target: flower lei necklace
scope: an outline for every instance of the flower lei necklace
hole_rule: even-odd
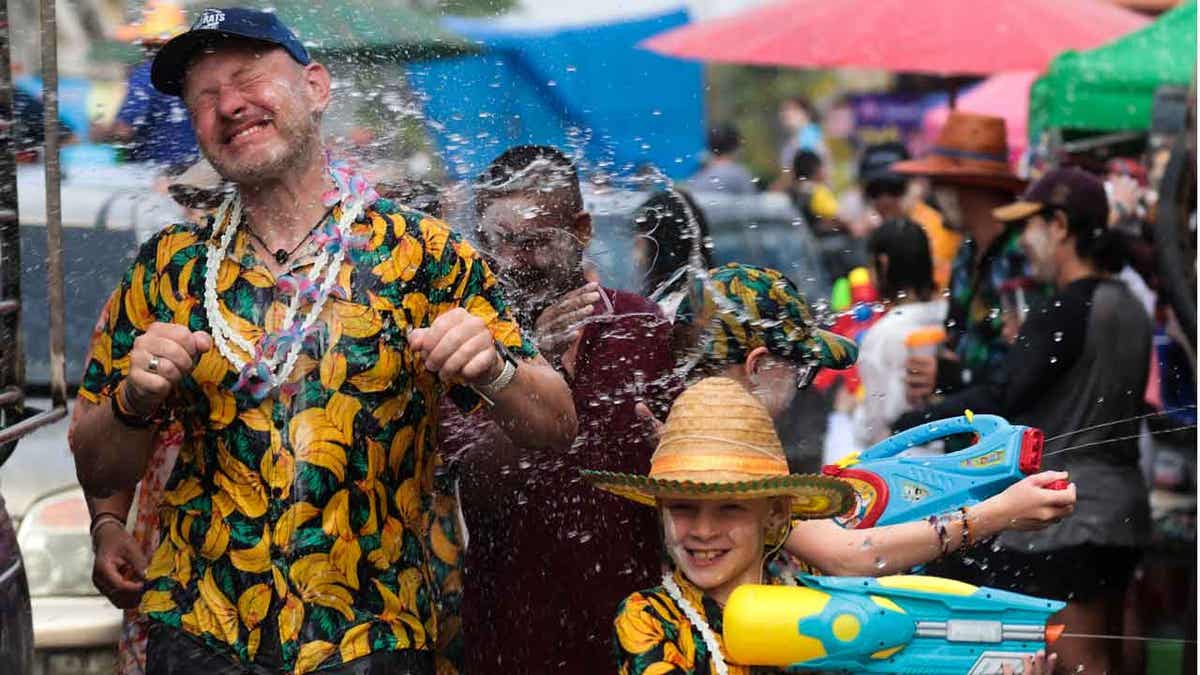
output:
[[[244,391],[257,401],[261,401],[273,390],[286,382],[330,294],[341,294],[341,289],[334,289],[340,269],[349,249],[363,248],[366,241],[351,234],[351,226],[379,196],[364,177],[356,173],[344,162],[329,160],[326,166],[335,186],[323,195],[323,205],[331,208],[341,201],[342,212],[336,223],[327,218],[312,241],[322,249],[305,277],[286,273],[278,278],[276,288],[290,300],[278,332],[265,334],[256,346],[231,327],[221,310],[217,294],[218,273],[242,221],[241,195],[236,192],[224,201],[215,215],[213,233],[206,246],[207,256],[204,305],[216,348],[240,373],[232,391]],[[253,358],[248,362],[230,347],[231,343]],[[306,302],[310,307],[301,317],[300,310]]]
[[[700,632],[709,651],[712,665],[718,675],[729,675],[728,667],[721,649],[713,630],[692,604],[685,597],[669,571],[663,574],[662,583],[670,596],[682,610],[692,625]]]

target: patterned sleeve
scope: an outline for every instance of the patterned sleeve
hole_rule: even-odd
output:
[[[516,355],[531,358],[538,355],[534,344],[522,335],[510,311],[495,277],[473,247],[442,222],[427,217],[420,220],[419,227],[424,244],[430,284],[434,290],[430,295],[431,305],[430,322],[445,311],[459,307],[485,320],[495,338]]]
[[[619,607],[614,623],[613,647],[619,675],[666,675],[670,674],[689,675],[696,672],[696,647],[689,625],[671,621],[672,617],[679,619],[671,609],[670,600],[654,593],[634,593],[626,598]]]
[[[532,341],[523,336],[510,311],[495,277],[473,247],[445,224],[433,218],[425,217],[419,219],[418,226],[424,249],[424,263],[430,288],[428,319],[430,323],[443,313],[455,308],[462,308],[485,321],[494,338],[517,357],[534,358],[538,353]],[[468,387],[454,386],[449,389],[449,397],[464,411],[474,410],[481,403],[478,394]]]
[[[102,397],[108,397],[116,386],[130,371],[130,357],[134,340],[156,321],[171,317],[158,317],[159,295],[159,263],[164,260],[169,261],[179,250],[196,242],[196,234],[189,226],[181,225],[166,229],[144,244],[103,310],[92,339],[78,394],[81,399],[97,404]]]

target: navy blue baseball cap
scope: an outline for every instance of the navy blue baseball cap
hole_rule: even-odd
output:
[[[312,61],[307,51],[290,29],[273,13],[237,7],[231,8],[211,8],[203,10],[189,30],[168,41],[155,56],[151,69],[151,80],[154,87],[165,94],[180,96],[186,67],[193,56],[200,50],[218,45],[226,38],[241,38],[276,45],[286,50],[293,59],[302,65],[308,65]]]

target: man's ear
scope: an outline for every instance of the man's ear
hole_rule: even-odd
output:
[[[572,234],[579,240],[581,248],[586,248],[590,242],[593,234],[592,216],[585,210],[580,210],[573,218],[571,225]]]
[[[746,357],[746,361],[743,365],[744,373],[748,379],[759,372],[766,365],[765,358],[769,353],[766,347],[761,346],[752,349]]]
[[[315,112],[323,113],[329,105],[331,98],[331,74],[321,63],[311,62],[304,69],[304,79],[316,108]]]
[[[1066,213],[1061,210],[1055,210],[1049,224],[1049,228],[1052,240],[1058,243],[1064,242],[1071,237]]]

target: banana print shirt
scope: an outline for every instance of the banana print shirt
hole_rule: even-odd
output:
[[[718,675],[709,648],[699,629],[694,626],[664,586],[660,586],[631,594],[620,605],[613,625],[614,633],[613,646],[619,675]],[[725,650],[723,639],[723,607],[675,569],[672,576],[684,598],[708,623],[723,654]],[[816,569],[785,553],[777,556],[768,564],[765,583],[773,585],[795,585],[795,574],[816,574]],[[743,666],[726,660],[729,675],[772,675],[785,672],[776,668]]]
[[[235,388],[240,373],[215,349],[205,353],[167,408],[183,426],[183,444],[160,506],[160,542],[149,567],[140,609],[152,620],[176,627],[241,662],[249,664],[264,645],[281,660],[272,665],[297,674],[330,667],[383,650],[430,650],[435,643],[434,596],[424,535],[429,525],[440,384],[405,342],[409,329],[428,326],[441,314],[459,306],[486,321],[495,338],[521,357],[537,354],[512,321],[493,276],[470,245],[440,222],[381,198],[351,227],[356,242],[287,382],[261,400],[245,388]],[[211,332],[204,308],[206,246],[213,232],[211,217],[205,224],[169,226],[143,246],[108,307],[108,320],[91,353],[79,395],[83,400],[103,405],[129,370],[133,341],[155,320]],[[226,321],[252,344],[279,330],[293,284],[280,283],[252,256],[245,230],[239,232],[218,271],[217,296]],[[466,409],[478,400],[466,387],[450,387],[449,396]],[[305,276],[312,254],[298,258],[291,272]],[[328,218],[340,218],[340,206]]]

